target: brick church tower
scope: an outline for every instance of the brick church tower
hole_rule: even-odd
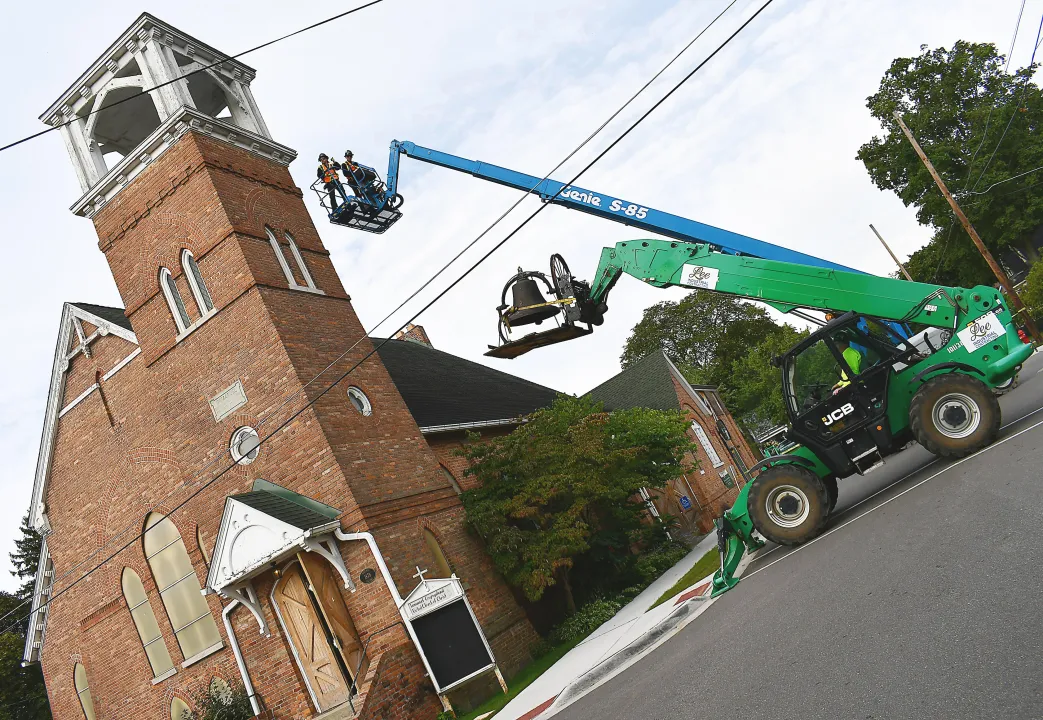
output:
[[[45,539],[36,597],[58,597],[33,615],[25,659],[41,661],[55,718],[175,718],[208,688],[240,682],[253,689],[254,708],[273,718],[432,718],[442,709],[415,644],[406,633],[393,597],[413,591],[416,568],[450,568],[466,580],[467,599],[505,675],[524,663],[536,634],[489,561],[464,529],[460,500],[387,371],[373,350],[287,168],[297,153],[272,139],[250,90],[254,70],[145,13],[41,117],[60,129],[84,193],[71,210],[93,221],[126,310],[67,303],[58,345],[33,500],[32,520]],[[80,573],[126,545],[112,560],[63,594]],[[335,531],[371,532],[377,544],[336,538]],[[345,380],[327,391],[331,381],[360,362]],[[258,448],[255,438],[275,433]]]

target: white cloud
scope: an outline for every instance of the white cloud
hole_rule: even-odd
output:
[[[895,197],[875,190],[853,154],[877,129],[863,105],[892,58],[961,38],[1007,45],[1019,2],[809,0],[800,4],[777,2],[655,114],[584,177],[578,184],[881,274],[891,270],[888,259],[865,226],[873,221],[900,255],[908,255],[929,236]],[[720,10],[724,2],[533,1],[523,3],[394,0],[244,58],[260,72],[253,88],[275,139],[300,150],[291,172],[304,189],[311,181],[316,152],[353,149],[358,158],[382,169],[390,139],[403,139],[538,175],[550,169]],[[0,513],[0,553],[5,553],[28,501],[61,302],[121,303],[90,224],[66,210],[79,193],[60,140],[53,134],[0,155],[7,280],[0,288],[8,351],[0,359],[5,385],[0,401],[0,449],[6,459]],[[494,309],[503,283],[517,266],[544,268],[551,252],[562,252],[578,276],[589,278],[602,246],[640,235],[629,229],[552,206],[421,318],[437,347],[569,392],[583,392],[616,372],[623,341],[646,305],[683,295],[623,279],[615,290],[607,323],[592,336],[506,362],[481,357],[486,344],[495,340]],[[370,327],[416,285],[517,198],[516,192],[405,159],[401,189],[406,198],[404,219],[385,236],[367,236],[327,225],[312,197],[305,198],[364,324]],[[0,49],[8,91],[0,138],[11,139],[40,129],[36,117],[137,16],[139,6],[123,1],[86,6],[63,1],[8,7],[7,26],[35,30],[11,34]],[[228,53],[323,18],[332,8],[261,2],[249,6],[196,2],[164,7],[162,18]],[[562,180],[577,170],[760,4],[741,0],[734,11],[597,141],[555,175]],[[539,204],[531,198],[463,259],[472,262]],[[1031,19],[1043,11],[1043,0],[1030,0],[1014,64],[1026,63],[1031,48]],[[13,587],[3,572],[7,554],[0,554],[0,587]],[[455,269],[434,284],[441,289],[459,270]]]

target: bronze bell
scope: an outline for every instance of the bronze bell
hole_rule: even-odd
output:
[[[560,312],[560,307],[556,305],[546,305],[546,301],[536,281],[532,278],[525,278],[516,282],[512,287],[513,307],[517,309],[506,316],[510,326],[516,326],[535,323],[540,324],[543,320],[554,317]]]

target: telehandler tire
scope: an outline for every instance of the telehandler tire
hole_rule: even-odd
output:
[[[748,510],[754,525],[760,534],[774,543],[790,546],[804,543],[819,533],[829,513],[830,503],[829,493],[824,482],[810,471],[795,464],[783,464],[766,469],[754,480],[748,496]]]
[[[933,454],[948,458],[959,458],[971,454],[992,443],[997,437],[1001,422],[1001,412],[997,397],[983,382],[966,374],[952,373],[930,379],[915,394],[910,405],[910,427],[918,442]]]
[[[837,502],[839,493],[838,482],[835,477],[830,477],[823,479],[823,484],[825,484],[829,501],[828,510],[828,514],[832,514]]]

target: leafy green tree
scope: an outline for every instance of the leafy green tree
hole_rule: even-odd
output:
[[[647,308],[627,340],[621,360],[624,368],[651,352],[662,349],[690,383],[717,386],[736,418],[750,431],[758,432],[785,420],[779,371],[769,363],[772,355],[781,355],[806,334],[788,325],[778,325],[763,308],[734,297],[697,289],[678,302],[667,301]]]
[[[1030,271],[1027,277],[1023,288],[1020,293],[1022,299],[1029,311],[1030,315],[1034,318],[1038,318],[1043,316],[1043,263],[1036,263]]]
[[[1036,65],[1004,73],[1004,59],[993,45],[958,41],[950,48],[929,49],[923,45],[918,56],[896,58],[883,76],[878,91],[867,99],[867,107],[887,133],[882,137],[875,136],[856,153],[878,188],[895,192],[907,206],[915,207],[918,221],[937,230],[930,243],[910,258],[909,271],[917,280],[962,286],[994,282],[992,277],[929,174],[891,115],[899,111],[991,251],[1018,248],[1033,260],[1038,256],[1030,242],[1034,232],[1043,222],[1043,176],[1030,172],[1043,164],[1043,92],[1031,81]]]
[[[752,347],[733,363],[728,381],[723,385],[722,392],[730,410],[753,433],[763,432],[787,420],[783,397],[780,370],[771,364],[772,357],[781,356],[809,334],[807,330],[799,330],[788,324],[783,324],[764,336],[762,341]]]
[[[569,612],[574,612],[577,605],[572,576],[577,572],[583,577],[582,592],[587,599],[600,591],[615,591],[633,584],[638,575],[639,547],[650,551],[667,540],[662,527],[648,523],[645,508],[638,494],[641,488],[661,488],[681,474],[683,455],[694,447],[686,433],[687,424],[679,412],[633,409],[607,413],[590,399],[561,396],[550,407],[539,410],[510,435],[486,442],[470,442],[463,452],[470,462],[468,473],[478,479],[479,487],[462,495],[469,525],[485,540],[486,547],[499,571],[531,600],[539,600],[547,588],[560,583]]]
[[[621,359],[623,369],[651,352],[662,349],[690,381],[702,384],[718,385],[727,377],[734,362],[745,354],[749,347],[777,327],[764,309],[730,296],[705,290],[694,290],[679,302],[665,301],[647,308],[627,339]]]
[[[19,628],[0,634],[0,720],[49,720],[51,716],[39,664],[23,668],[21,664],[25,641],[24,632]],[[0,591],[0,617],[9,616],[0,621],[0,629],[9,625],[13,619],[26,614],[27,607],[18,607],[23,600],[16,595]]]

